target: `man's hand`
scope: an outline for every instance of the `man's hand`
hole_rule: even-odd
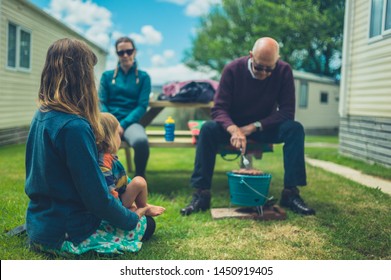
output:
[[[256,132],[256,128],[254,124],[252,123],[250,124],[249,124],[245,126],[240,127],[241,132],[246,136],[248,136],[253,133]]]
[[[241,129],[235,125],[232,125],[228,127],[227,130],[231,135],[230,141],[231,145],[238,149],[242,149],[242,153],[244,154],[245,153],[247,141],[246,136]]]

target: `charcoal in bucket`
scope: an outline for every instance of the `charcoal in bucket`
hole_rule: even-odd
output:
[[[240,174],[236,174],[232,172],[228,172],[228,181],[230,192],[230,199],[232,204],[251,207],[256,206],[263,206],[266,202],[269,191],[270,184],[271,178],[271,174],[249,175]]]

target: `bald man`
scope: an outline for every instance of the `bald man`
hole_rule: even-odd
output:
[[[228,143],[245,153],[247,141],[249,139],[264,143],[284,143],[283,151],[284,171],[284,184],[280,201],[280,205],[302,215],[314,215],[315,211],[307,206],[299,194],[298,186],[306,186],[306,175],[304,155],[304,130],[302,125],[294,120],[295,108],[295,95],[294,80],[291,68],[287,63],[279,59],[279,45],[273,38],[265,37],[257,40],[248,56],[238,58],[230,63],[224,68],[218,89],[215,96],[211,115],[213,120],[207,122],[203,125],[198,139],[194,169],[191,179],[191,185],[195,190],[191,203],[181,210],[181,215],[189,215],[194,212],[210,209],[212,176],[214,171],[216,154],[220,145]]]

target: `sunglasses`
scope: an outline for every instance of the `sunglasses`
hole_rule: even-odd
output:
[[[275,69],[275,65],[272,67],[268,67],[258,64],[258,65],[253,62],[255,61],[252,61],[252,63],[254,70],[258,72],[265,71],[266,73],[270,73]]]
[[[123,50],[117,51],[117,55],[121,57],[125,55],[125,53],[129,56],[131,56],[134,52],[135,49],[125,49],[127,50]]]

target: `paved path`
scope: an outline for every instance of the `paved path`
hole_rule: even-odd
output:
[[[331,143],[315,142],[308,142],[310,143],[305,143],[305,147],[323,147],[332,148],[336,148],[340,147],[337,145],[339,144]]]
[[[306,157],[306,162],[313,166],[322,168],[328,171],[339,175],[366,186],[374,188],[378,188],[382,190],[382,191],[391,195],[391,181],[375,177],[361,173],[361,172],[348,167],[336,164],[331,162],[313,159]]]

